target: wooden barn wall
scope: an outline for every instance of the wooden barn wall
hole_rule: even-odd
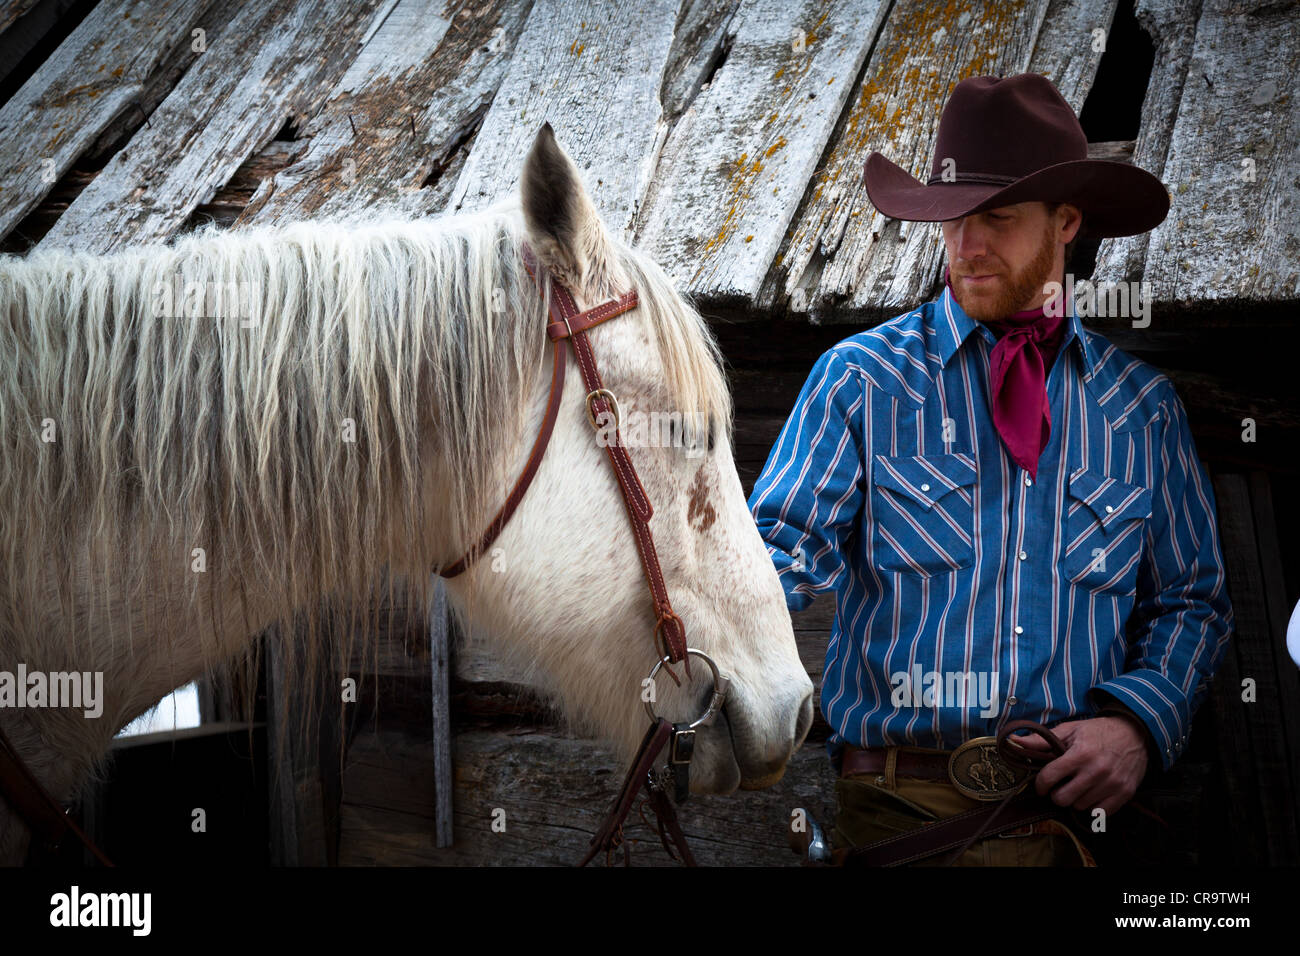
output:
[[[861,163],[873,148],[922,175],[946,91],[963,75],[1043,71],[1076,109],[1082,109],[1104,57],[1095,40],[1127,6],[1114,0],[835,0],[657,0],[641,5],[543,0],[431,3],[327,0],[249,4],[228,0],[101,0],[0,108],[0,234],[7,252],[42,243],[105,252],[174,235],[209,219],[235,226],[378,209],[419,217],[477,209],[515,190],[522,155],[543,120],[575,159],[607,225],[652,254],[710,318],[727,357],[737,405],[735,457],[748,492],[813,361],[837,340],[934,295],[943,259],[937,226],[889,221],[870,206],[861,185]],[[1132,858],[1184,862],[1298,860],[1300,683],[1278,640],[1300,586],[1293,543],[1277,529],[1295,527],[1296,382],[1290,370],[1300,273],[1295,193],[1300,52],[1294,3],[1238,4],[1220,0],[1137,0],[1134,13],[1155,49],[1134,143],[1092,145],[1094,155],[1132,160],[1162,176],[1173,194],[1170,218],[1150,235],[1104,242],[1095,254],[1098,278],[1150,280],[1155,299],[1151,326],[1096,322],[1118,344],[1164,369],[1179,388],[1216,487],[1240,632],[1211,699],[1197,717],[1190,753],[1148,785],[1175,832],[1157,845],[1133,842]],[[280,858],[293,862],[482,864],[569,863],[577,859],[624,772],[599,745],[565,736],[547,706],[482,648],[457,635],[452,650],[454,845],[435,847],[431,645],[422,609],[400,609],[374,663],[356,662],[363,698],[344,718],[345,761],[331,767],[329,738],[293,753],[279,809],[296,820]],[[687,803],[682,821],[703,863],[791,864],[783,839],[793,806],[830,821],[834,795],[820,718],[784,780],[771,790]],[[802,660],[818,684],[834,607],[825,597],[793,617]],[[0,42],[30,49],[48,1],[0,3]],[[629,827],[639,863],[668,863],[648,828]],[[1242,677],[1260,681],[1260,704],[1247,709],[1235,703]],[[1258,422],[1258,440],[1242,441],[1245,418]]]

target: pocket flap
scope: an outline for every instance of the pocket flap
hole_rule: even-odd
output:
[[[1093,471],[1082,469],[1069,476],[1069,492],[1071,497],[1089,509],[1099,520],[1104,528],[1108,529],[1117,523],[1130,519],[1150,517],[1151,511],[1151,491],[1143,486],[1126,483]]]
[[[973,485],[976,480],[976,469],[973,459],[963,454],[908,456],[890,457],[877,454],[874,459],[873,480],[875,484],[907,495],[928,510],[937,501],[958,488]]]

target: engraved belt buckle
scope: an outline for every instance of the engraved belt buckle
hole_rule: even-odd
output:
[[[982,801],[999,800],[1018,790],[1030,777],[1031,769],[1013,767],[1004,760],[998,750],[996,737],[986,736],[969,740],[954,750],[949,759],[948,770],[949,779],[959,792],[971,798]]]

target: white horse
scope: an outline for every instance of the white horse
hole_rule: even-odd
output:
[[[0,673],[102,673],[101,716],[66,706],[0,706],[0,726],[48,791],[65,802],[103,766],[114,734],[171,690],[238,657],[270,625],[314,620],[327,605],[369,606],[378,580],[399,581],[426,600],[431,567],[449,564],[479,537],[524,463],[545,407],[551,361],[545,304],[521,262],[523,240],[584,309],[636,287],[640,306],[588,332],[602,376],[630,419],[637,410],[711,422],[709,447],[648,443],[628,449],[655,510],[651,523],[668,591],[691,646],[709,653],[733,682],[724,712],[700,733],[690,776],[693,793],[720,794],[774,784],[809,731],[813,687],[800,661],[780,584],[745,502],[731,453],[732,402],[709,327],[655,264],[604,229],[573,164],[546,125],[526,157],[518,196],[481,213],[414,222],[299,223],[288,227],[200,233],[103,257],[48,249],[0,260],[0,581]],[[630,755],[648,726],[641,685],[655,659],[653,608],[613,469],[586,416],[582,378],[571,364],[554,433],[533,485],[489,553],[447,584],[448,602],[466,628],[485,635],[555,697],[573,725]],[[671,719],[691,719],[709,696],[708,669],[697,664],[693,683],[658,679],[656,709]],[[27,830],[0,799],[0,862],[22,862]],[[351,652],[327,628],[311,627],[307,663],[346,662]]]

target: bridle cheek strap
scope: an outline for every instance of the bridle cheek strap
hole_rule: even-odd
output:
[[[587,388],[586,409],[589,422],[598,432],[613,416],[613,441],[602,442],[612,464],[632,528],[655,610],[654,640],[660,665],[680,685],[680,680],[668,665],[681,662],[688,678],[691,672],[684,624],[672,608],[648,522],[653,515],[653,507],[622,441],[620,411],[614,394],[604,387],[586,331],[637,306],[639,299],[635,289],[589,310],[579,311],[569,291],[543,269],[526,242],[521,248],[524,265],[548,306],[547,337],[553,343],[554,361],[550,394],[542,424],[525,465],[507,497],[478,542],[459,559],[436,573],[448,578],[460,574],[491,546],[522,500],[542,460],[556,422],[565,379],[566,355],[562,339],[569,342]],[[584,865],[603,850],[608,857],[622,846],[625,862],[630,862],[629,847],[624,843],[623,826],[643,785],[649,793],[645,802],[657,817],[659,836],[670,856],[692,866],[696,865],[676,816],[673,804],[655,776],[654,765],[663,749],[671,742],[672,772],[679,801],[687,796],[689,759],[694,742],[694,725],[672,724],[660,716],[653,719],[622,786],[580,865]],[[715,701],[720,703],[726,687],[715,672]],[[669,838],[679,851],[674,856]]]
[[[556,421],[565,379],[566,363],[563,350],[557,346],[554,350],[552,382],[547,406],[542,423],[526,463],[509,494],[478,542],[456,561],[436,572],[445,578],[455,577],[467,569],[496,539],[522,500],[543,458]]]
[[[565,358],[561,340],[569,340],[588,391],[587,406],[589,420],[595,428],[601,415],[614,415],[614,440],[604,444],[619,484],[655,609],[654,641],[661,657],[667,657],[670,663],[683,662],[687,677],[691,676],[684,624],[672,608],[648,522],[653,515],[653,508],[622,440],[617,403],[601,379],[586,331],[638,305],[638,295],[635,289],[584,312],[579,311],[568,289],[545,273],[526,242],[522,246],[523,263],[549,305],[548,337],[554,344],[554,360],[551,390],[544,419],[527,461],[509,495],[479,541],[459,559],[436,573],[447,578],[460,574],[491,545],[521,502],[540,464],[554,428],[564,384]],[[675,682],[679,678],[669,670]]]

